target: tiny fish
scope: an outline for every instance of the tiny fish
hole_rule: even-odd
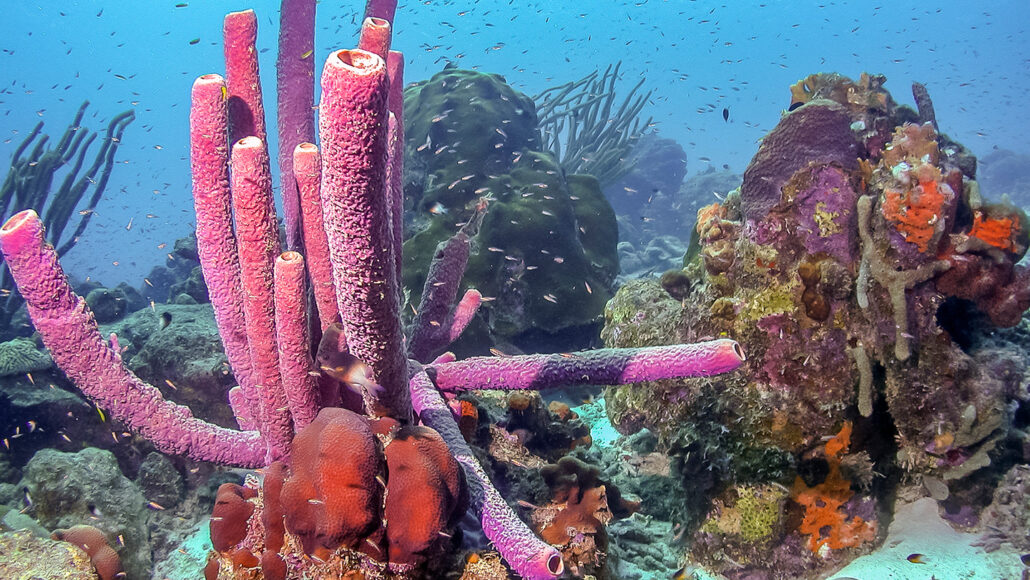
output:
[[[162,312],[160,316],[159,325],[159,329],[163,329],[167,327],[172,321],[172,317],[171,313],[167,312]]]
[[[1030,566],[1030,553],[1026,554],[1022,554],[1020,557],[1022,563],[1027,566]]]
[[[195,38],[189,41],[190,46],[191,45],[195,45],[199,43],[200,42],[200,38]]]
[[[722,112],[722,114],[724,121],[728,122],[729,116],[729,110],[728,108],[724,108]]]
[[[924,555],[919,553],[913,553],[908,555],[906,559],[912,563],[920,564],[925,563],[924,559]]]
[[[438,202],[428,209],[429,213],[436,215],[442,215],[447,214],[448,210],[442,203]]]
[[[671,576],[671,580],[686,580],[688,577],[688,567],[684,566],[678,570]]]
[[[309,57],[313,54],[313,50],[309,50],[304,52],[301,56],[301,60],[307,59]]]
[[[188,4],[186,3],[178,3],[174,6],[177,8],[184,8],[188,6]]]

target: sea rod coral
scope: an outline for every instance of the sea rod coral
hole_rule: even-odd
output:
[[[498,493],[463,438],[444,393],[471,389],[543,389],[569,384],[625,384],[664,378],[718,374],[738,368],[745,356],[732,339],[664,347],[460,360],[440,352],[461,332],[481,298],[470,289],[452,310],[476,221],[438,248],[419,310],[424,313],[405,338],[399,311],[400,203],[396,196],[401,160],[396,144],[402,111],[393,96],[402,81],[398,58],[387,50],[395,3],[371,2],[366,12],[360,49],[333,51],[323,67],[319,125],[321,147],[298,143],[292,159],[298,204],[287,204],[287,224],[300,223],[293,251],[280,252],[266,142],[259,134],[261,97],[245,79],[257,78],[254,12],[233,13],[226,18],[226,77],[205,74],[194,83],[191,112],[191,153],[199,254],[226,352],[239,386],[229,396],[241,430],[222,428],[194,418],[187,408],[173,404],[123,366],[117,336],[104,339],[86,302],[72,291],[35,210],[16,213],[0,230],[0,245],[36,327],[53,358],[88,397],[163,451],[240,467],[262,467],[263,481],[252,475],[245,486],[222,486],[212,519],[212,540],[219,553],[207,570],[209,577],[288,578],[357,572],[368,578],[413,578],[462,513],[466,491],[487,536],[510,566],[524,578],[556,578],[565,569],[559,552],[533,535]],[[283,11],[282,33],[313,35],[313,0],[286,0]],[[319,324],[307,324],[305,266],[317,300]],[[308,327],[324,333],[315,357],[311,355]],[[298,83],[280,82],[282,92]],[[293,114],[311,114],[301,106]]]

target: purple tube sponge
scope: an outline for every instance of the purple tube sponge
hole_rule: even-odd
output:
[[[279,47],[276,66],[277,74],[277,104],[278,156],[286,233],[286,248],[292,250],[301,248],[302,238],[300,199],[293,169],[294,148],[300,143],[315,143],[315,131],[313,111],[314,103],[314,56],[315,0],[282,0],[280,14]]]
[[[216,426],[193,417],[188,408],[164,400],[158,389],[142,381],[124,367],[120,355],[101,335],[93,315],[82,298],[74,294],[59,263],[55,249],[45,241],[42,223],[34,210],[26,210],[12,216],[0,229],[0,248],[27,306],[29,315],[55,362],[84,393],[100,407],[108,409],[111,415],[154,444],[163,452],[187,455],[193,459],[247,467],[259,467],[265,464],[265,445],[257,431],[236,431]]]
[[[526,580],[543,580],[560,576],[564,570],[564,565],[560,552],[540,539],[519,519],[493,485],[465,441],[449,408],[424,370],[418,367],[409,383],[413,408],[422,422],[440,433],[451,452],[464,469],[469,488],[471,503],[475,511],[481,514],[481,520],[486,537],[494,544],[504,560]]]
[[[563,386],[584,385],[618,385],[673,378],[708,376],[732,371],[739,367],[746,358],[737,341],[725,339],[700,343],[657,347],[603,349],[570,353],[514,356],[508,357],[478,357],[434,365],[429,367],[438,388],[446,392],[486,389],[515,390],[541,390]]]

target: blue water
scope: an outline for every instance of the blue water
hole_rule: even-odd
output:
[[[424,80],[450,60],[464,67],[502,73],[512,85],[531,94],[622,60],[626,91],[643,75],[654,98],[643,114],[653,117],[660,135],[678,140],[687,151],[690,174],[712,165],[741,171],[789,101],[788,85],[811,73],[832,70],[855,78],[863,71],[886,74],[888,88],[899,101],[911,103],[907,90],[912,81],[924,82],[933,97],[942,130],[981,156],[997,147],[1030,153],[1025,95],[1030,94],[1029,3],[1025,0],[977,2],[702,2],[665,0],[562,2],[426,2],[400,5],[394,47],[406,53],[406,81]],[[209,72],[223,72],[220,30],[225,12],[253,7],[258,12],[267,110],[274,115],[274,65],[278,2],[188,1],[106,2],[26,2],[4,1],[0,58],[0,159],[4,164],[24,135],[41,118],[52,136],[63,132],[83,98],[92,101],[84,126],[100,130],[108,117],[131,106],[138,116],[125,135],[114,174],[86,234],[64,262],[70,273],[112,284],[126,279],[135,285],[193,225],[188,159],[188,94],[194,77]],[[353,46],[363,2],[324,3],[318,8],[317,63],[332,49]]]

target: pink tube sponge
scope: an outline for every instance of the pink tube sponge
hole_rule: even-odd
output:
[[[352,354],[371,367],[376,382],[384,387],[384,395],[378,402],[385,413],[395,417],[407,417],[411,412],[406,386],[407,374],[400,317],[400,305],[391,238],[391,221],[386,198],[387,132],[387,82],[385,61],[374,54],[360,50],[341,50],[330,55],[323,70],[319,125],[322,142],[322,173],[321,196],[342,325]]]
[[[673,378],[710,376],[735,370],[744,362],[745,356],[737,341],[721,339],[699,343],[656,347],[603,349],[570,353],[500,357],[477,357],[432,366],[435,384],[444,392],[484,389],[519,390],[540,390],[561,386],[584,385],[618,385]]]
[[[125,368],[118,353],[108,345],[100,334],[96,321],[84,300],[73,292],[59,263],[53,246],[45,241],[42,223],[34,210],[26,210],[12,216],[0,229],[0,248],[26,303],[29,315],[56,363],[83,392],[100,407],[108,409],[111,415],[167,453],[184,454],[194,459],[248,467],[258,467],[264,464],[265,448],[257,431],[236,431],[212,425],[193,417],[189,409],[164,400],[159,390],[141,380]]]

